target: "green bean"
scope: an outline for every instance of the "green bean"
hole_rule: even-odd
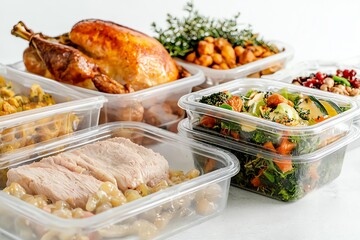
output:
[[[341,84],[346,85],[344,86],[348,86],[350,87],[351,85],[349,81],[345,78],[337,76],[333,76],[333,80],[338,83]]]

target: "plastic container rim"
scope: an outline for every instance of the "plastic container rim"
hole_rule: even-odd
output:
[[[283,82],[285,77],[286,78],[293,75],[298,72],[305,71],[315,71],[320,68],[332,67],[341,68],[352,68],[357,70],[358,74],[360,74],[360,68],[356,66],[353,66],[349,64],[343,63],[341,61],[337,61],[315,60],[304,60],[306,61],[301,61],[293,64],[291,67],[282,69],[272,74],[266,75],[264,75],[260,78],[275,80],[281,81]],[[297,76],[295,77],[301,77],[299,76],[301,75]]]
[[[300,77],[301,77],[301,75],[297,73],[304,71],[318,71],[319,68],[334,67],[339,69],[344,68],[342,69],[349,68],[354,69],[356,70],[358,74],[357,74],[360,78],[360,68],[356,66],[353,66],[349,64],[345,64],[340,61],[339,62],[335,61],[313,60],[310,60],[306,61],[302,61],[298,62],[291,66],[291,67],[280,70],[272,74],[268,75],[264,75],[260,78],[273,80],[291,84],[292,83],[286,81],[288,77],[293,77],[293,75],[297,75],[293,78]],[[350,96],[340,95],[346,97],[358,99],[360,98],[360,95],[356,96]],[[302,86],[301,87],[307,88],[309,87]],[[331,93],[334,94],[336,93]]]
[[[352,119],[359,109],[359,103],[344,96],[334,96],[334,94],[313,89],[306,89],[300,86],[275,81],[267,79],[247,78],[241,78],[225,83],[182,96],[178,103],[179,107],[187,111],[200,113],[213,116],[220,119],[235,122],[235,120],[230,120],[236,117],[238,121],[246,121],[251,124],[260,124],[259,129],[265,126],[280,131],[288,131],[295,135],[301,135],[305,131],[310,131],[314,133],[321,132],[332,125],[338,124],[338,123]],[[324,99],[328,99],[345,102],[351,105],[351,109],[327,120],[310,126],[285,126],[285,125],[239,112],[237,112],[201,103],[195,100],[201,96],[209,95],[213,93],[236,88],[245,88],[250,85],[248,90],[252,89],[255,84],[259,87],[269,86],[279,88],[286,88],[292,91],[296,91],[308,95],[312,95],[316,97],[323,97]]]
[[[42,108],[33,109],[30,115],[27,111],[20,112],[3,116],[1,120],[0,119],[0,124],[5,124],[7,129],[13,125],[18,125],[23,122],[34,121],[46,117],[64,113],[76,109],[89,106],[92,106],[92,108],[97,108],[97,109],[102,107],[103,103],[107,102],[107,99],[101,96],[91,97],[84,99],[80,100],[76,100],[68,102],[60,103]],[[13,121],[16,119],[16,122]]]
[[[180,121],[178,127],[179,134],[185,135],[183,134],[190,133],[197,140],[201,138],[203,142],[203,140],[209,139],[208,143],[212,142],[210,143],[229,149],[253,155],[261,154],[265,158],[284,160],[290,159],[294,162],[299,163],[308,163],[317,161],[322,158],[344,147],[354,141],[360,137],[360,128],[354,125],[351,128],[350,133],[331,143],[313,152],[295,156],[286,156],[279,154],[270,152],[260,148],[260,147],[251,146],[241,142],[237,142],[229,140],[216,136],[201,132],[190,128],[190,119],[187,118]]]
[[[269,42],[276,45],[281,45],[285,50],[276,54],[270,56],[265,58],[260,59],[256,61],[252,62],[230,69],[223,70],[221,69],[214,69],[206,67],[192,63],[190,63],[182,59],[176,58],[177,61],[188,64],[188,65],[195,66],[205,72],[205,75],[209,74],[209,78],[211,74],[217,75],[215,74],[235,74],[246,70],[246,69],[255,67],[259,65],[266,65],[273,62],[274,61],[276,61],[284,59],[291,59],[293,56],[294,52],[294,48],[287,44],[283,42],[276,40],[270,40]]]
[[[101,92],[88,89],[68,84],[64,83],[57,83],[63,85],[73,90],[79,91],[84,94],[93,95],[99,95],[104,96],[110,98],[116,97],[117,98],[135,98],[144,97],[150,95],[152,95],[157,92],[164,92],[170,89],[176,89],[186,87],[192,88],[193,87],[202,84],[205,80],[205,76],[203,72],[196,68],[185,63],[179,61],[175,61],[190,72],[193,74],[188,77],[183,78],[170,82],[153,86],[149,88],[129,93],[119,94],[114,94]],[[22,60],[12,64],[6,65],[16,71],[23,73],[34,75],[46,81],[56,81],[45,77],[28,72],[25,70],[21,70],[18,66],[23,64]]]
[[[125,127],[130,128],[136,128],[147,131],[153,134],[180,142],[181,146],[186,145],[190,147],[194,147],[195,154],[198,149],[202,149],[208,153],[218,156],[218,161],[224,162],[225,167],[206,174],[172,187],[163,190],[145,197],[110,210],[93,216],[89,218],[81,219],[64,219],[60,218],[28,204],[24,204],[22,200],[18,199],[0,191],[0,201],[6,204],[15,211],[35,221],[53,228],[61,229],[78,228],[87,228],[86,230],[96,229],[101,228],[120,221],[182,196],[198,190],[207,185],[220,182],[234,176],[239,170],[240,166],[235,156],[229,152],[209,145],[187,139],[180,136],[144,123],[136,122],[112,122],[76,132],[74,134],[65,136],[57,143],[53,141],[52,149],[66,143],[76,142],[86,136],[93,136],[93,134],[100,134],[104,132],[109,131],[113,128]],[[50,150],[45,142],[38,145],[44,145],[33,148],[33,153],[38,149],[44,150]],[[30,149],[26,149],[22,151],[23,155],[29,154]]]

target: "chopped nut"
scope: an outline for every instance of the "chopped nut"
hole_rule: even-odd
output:
[[[332,88],[334,85],[334,80],[331,78],[328,77],[324,79],[324,83],[328,85],[329,88]]]
[[[320,90],[327,91],[328,91],[329,86],[327,84],[323,84],[320,86]]]
[[[354,88],[349,92],[350,94],[350,96],[356,96],[360,94],[360,90],[358,88]]]

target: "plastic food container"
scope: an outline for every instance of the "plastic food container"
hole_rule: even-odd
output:
[[[360,68],[360,55],[356,55],[358,56],[355,56],[345,59],[341,61],[342,64],[354,66],[358,68]]]
[[[236,143],[242,142],[252,146],[256,146],[260,149],[267,151],[272,150],[262,145],[270,141],[275,147],[284,141],[289,141],[296,145],[290,153],[294,156],[310,153],[326,145],[345,135],[350,131],[353,120],[359,110],[357,102],[349,98],[325,92],[284,83],[262,79],[239,79],[183,96],[179,101],[179,106],[186,110],[191,121],[198,120],[204,116],[210,116],[220,121],[223,126],[232,126],[231,129],[236,129],[238,138],[233,137],[232,131],[223,132],[203,127],[197,126],[197,128],[223,138],[230,139]],[[285,87],[290,92],[299,92],[305,95],[311,95],[318,99],[329,100],[341,106],[348,106],[349,110],[316,124],[308,126],[288,126],[250,115],[245,113],[237,112],[198,102],[202,96],[206,96],[227,90],[233,95],[239,94],[244,95],[250,90],[256,90],[278,92]]]
[[[1,217],[0,228],[2,233],[10,238],[27,240],[32,239],[58,239],[59,234],[63,237],[70,236],[74,239],[148,239],[153,238],[160,239],[165,238],[181,230],[195,225],[221,213],[226,206],[230,182],[230,178],[239,171],[239,165],[235,156],[230,153],[212,146],[195,142],[172,133],[143,123],[133,122],[119,122],[105,124],[100,126],[77,132],[72,135],[65,136],[58,140],[45,143],[34,148],[15,152],[11,158],[1,158],[1,162],[9,162],[9,166],[16,164],[28,164],[51,154],[80,147],[86,144],[118,136],[127,137],[136,142],[161,154],[168,160],[170,169],[187,171],[196,168],[202,172],[200,176],[112,209],[84,219],[64,219],[48,213],[12,196],[0,191],[0,219]],[[207,200],[212,203],[208,208],[201,205],[200,198],[206,194]],[[210,161],[212,168],[207,167]]]
[[[55,82],[50,82],[33,75],[26,74],[8,67],[0,65],[0,74],[7,82],[11,82],[13,89],[16,94],[29,95],[32,84],[39,84],[45,92],[51,94],[57,104],[53,105],[20,112],[7,115],[0,116],[0,156],[5,153],[13,150],[44,141],[79,130],[98,125],[100,109],[103,105],[106,99],[102,97],[87,97],[62,85]]]
[[[176,131],[178,122],[184,118],[184,111],[177,106],[178,99],[183,95],[191,92],[192,88],[204,82],[205,78],[202,72],[196,68],[182,63],[178,63],[192,74],[192,76],[184,78],[168,83],[127,94],[111,94],[99,92],[87,89],[66,84],[66,86],[75,90],[88,96],[104,96],[108,101],[104,106],[101,112],[100,123],[104,123],[118,121],[128,121],[145,122],[152,125],[172,131]],[[10,66],[22,71],[26,71],[23,61],[16,63]]]
[[[293,201],[302,198],[308,193],[332,181],[338,177],[341,171],[347,144],[349,144],[360,136],[359,129],[355,126],[352,127],[347,135],[323,148],[308,154],[297,156],[285,156],[269,152],[262,151],[261,149],[242,143],[235,143],[217,136],[202,132],[194,128],[194,123],[188,119],[184,119],[179,124],[179,134],[189,138],[209,143],[221,147],[233,153],[238,159],[240,163],[240,171],[231,181],[232,185],[273,198],[283,201]],[[287,171],[283,172],[279,166],[283,166],[288,165]]]
[[[263,78],[268,79],[279,81],[291,84],[293,79],[303,76],[308,76],[312,73],[315,73],[319,71],[323,73],[336,74],[336,69],[352,69],[356,70],[358,74],[357,75],[359,79],[360,71],[360,56],[359,59],[359,65],[356,66],[356,58],[345,61],[338,62],[328,61],[304,61],[292,66],[291,68],[284,69],[270,75],[263,76]],[[355,118],[354,122],[358,124],[360,120],[360,111]],[[346,96],[347,97],[352,98],[358,101],[360,100],[360,95],[354,97]],[[335,95],[337,93],[330,93]],[[316,89],[320,91],[322,90]],[[352,63],[352,65],[349,64]]]
[[[293,58],[294,54],[293,48],[289,45],[279,41],[270,41],[274,44],[280,49],[284,49],[284,51],[278,53],[268,57],[234,68],[226,70],[218,70],[206,67],[201,66],[193,63],[186,63],[199,69],[204,72],[206,78],[206,82],[195,89],[198,90],[206,88],[236,79],[246,77],[254,74],[259,72],[263,75],[264,74],[270,74],[279,70],[285,67],[288,62]]]

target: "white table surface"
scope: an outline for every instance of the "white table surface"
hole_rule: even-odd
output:
[[[294,239],[360,239],[360,147],[355,149],[353,144],[346,155],[341,175],[334,181],[294,203],[284,203],[242,190],[231,187],[227,209],[219,216],[171,237],[172,240],[189,239]],[[295,49],[294,62],[313,59],[328,60],[342,60],[360,56],[360,1],[304,0],[300,1],[278,0],[269,1],[249,0],[227,0],[223,1],[205,0],[195,0],[195,5],[203,14],[220,17],[230,17],[240,10],[242,22],[251,23],[255,31],[260,33],[267,39],[276,39],[291,44]],[[7,64],[21,60],[23,51],[27,45],[25,41],[10,35],[10,29],[21,19],[36,32],[41,31],[48,35],[57,35],[70,30],[71,26],[81,19],[90,18],[99,18],[113,21],[153,35],[150,24],[153,20],[164,26],[166,12],[179,16],[186,1],[180,0],[138,0],[124,1],[108,0],[100,1],[90,0],[72,1],[8,0],[1,2],[0,27],[0,63]]]

